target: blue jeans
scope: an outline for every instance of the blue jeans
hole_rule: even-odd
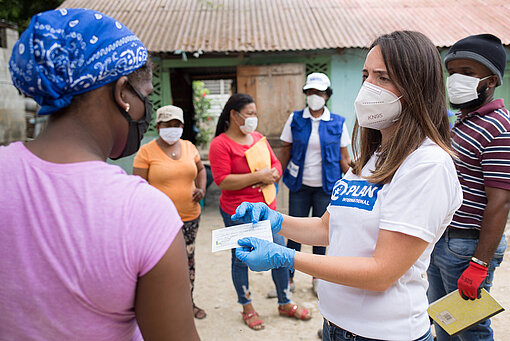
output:
[[[474,253],[478,243],[478,239],[449,238],[446,232],[438,241],[431,255],[431,261],[427,273],[429,284],[428,293],[428,298],[431,303],[451,292],[457,290],[457,282],[463,272],[469,265],[470,260]],[[493,340],[493,332],[490,326],[490,318],[479,324],[453,337],[446,333],[439,325],[435,324],[436,336],[437,341],[442,341],[449,340],[456,341],[461,340],[465,341],[472,340]],[[499,266],[502,261],[506,246],[506,240],[504,235],[496,250],[493,258],[489,265],[487,276],[483,286],[489,292],[492,285],[495,268]]]
[[[245,305],[251,303],[251,295],[249,289],[248,270],[248,266],[239,260],[235,255],[235,249],[232,249],[231,270],[232,279],[238,298],[238,303]],[[271,270],[272,278],[276,288],[278,304],[282,305],[290,303],[289,278],[289,271],[285,268],[280,268]],[[243,224],[241,221],[232,221],[230,216],[220,208],[220,212],[226,227]],[[284,237],[277,235],[273,235],[273,241],[280,245],[285,246],[285,242]]]
[[[330,202],[330,195],[326,194],[321,187],[313,187],[302,185],[298,191],[289,193],[289,215],[296,217],[308,217],[311,209],[312,209],[312,217],[321,217],[325,212]],[[301,251],[301,244],[290,239],[287,242],[287,247],[291,248],[297,251]],[[313,254],[326,255],[326,247],[320,246],[313,246]],[[291,272],[290,276],[293,277],[295,273]]]
[[[353,334],[341,328],[335,326],[331,326],[324,320],[323,327],[323,336],[322,340],[325,341],[382,341],[383,339],[380,340],[378,339],[367,338]],[[423,336],[419,338],[413,341],[433,341],[433,338],[430,329]]]

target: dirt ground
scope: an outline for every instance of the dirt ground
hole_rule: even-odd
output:
[[[311,277],[297,271],[295,277],[296,291],[291,298],[294,302],[302,305],[312,312],[312,319],[308,321],[300,321],[278,315],[276,298],[272,299],[266,298],[267,292],[274,288],[270,272],[255,273],[250,271],[249,275],[251,292],[254,306],[265,324],[265,329],[258,331],[251,330],[243,322],[240,313],[242,309],[238,303],[230,273],[231,255],[230,251],[222,251],[211,254],[211,231],[224,226],[218,208],[219,190],[213,183],[209,189],[201,219],[196,248],[196,266],[195,303],[207,312],[207,317],[202,320],[195,320],[197,329],[203,341],[258,340],[270,341],[291,340],[318,340],[317,332],[322,326],[323,319],[317,308],[317,299],[311,288]],[[505,260],[496,271],[494,285],[491,293],[505,308],[510,309],[510,261]],[[505,311],[492,318],[493,327],[496,341],[505,341],[510,340],[510,311]],[[305,246],[302,251],[311,252],[311,247]],[[508,249],[506,258],[510,257]]]

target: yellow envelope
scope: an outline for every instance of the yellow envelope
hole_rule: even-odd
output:
[[[460,295],[458,290],[454,291],[447,295],[430,304],[428,311],[429,316],[436,322],[449,334],[453,336],[488,318],[505,310],[485,289],[481,289],[481,298],[476,300],[464,300]]]
[[[245,152],[245,155],[250,169],[252,173],[256,170],[260,170],[266,167],[271,169],[271,158],[269,149],[267,145],[266,138],[264,137],[256,143],[250,148]],[[262,191],[266,204],[271,204],[275,200],[276,196],[276,188],[274,184],[271,184],[263,187]]]

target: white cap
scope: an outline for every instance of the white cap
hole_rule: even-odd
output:
[[[184,123],[183,114],[183,110],[180,108],[172,105],[168,105],[162,107],[157,110],[156,121],[156,123],[167,122],[173,119],[179,120],[183,125]]]
[[[316,89],[320,91],[324,91],[328,88],[329,88],[331,83],[330,82],[329,78],[325,74],[321,73],[312,73],[307,76],[307,80],[305,86],[304,84],[303,90],[312,89]]]

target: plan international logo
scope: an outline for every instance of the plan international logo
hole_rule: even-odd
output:
[[[342,179],[336,183],[331,196],[331,205],[336,206],[354,207],[365,210],[372,211],[377,198],[378,191],[383,187],[383,185],[370,183],[364,180],[348,180]]]

